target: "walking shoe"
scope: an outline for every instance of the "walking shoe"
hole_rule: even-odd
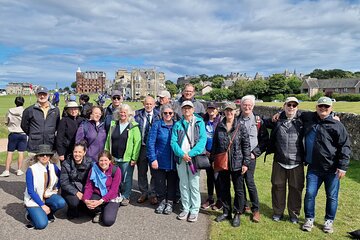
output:
[[[333,231],[333,220],[326,220],[324,224],[323,231],[326,233],[333,233],[334,229]]]
[[[190,214],[187,220],[189,222],[196,222],[198,218],[198,214]]]
[[[55,220],[55,216],[53,214],[49,214],[48,217],[48,221],[49,223],[53,223]]]
[[[93,223],[99,223],[100,221],[100,213],[96,213],[92,220]]]
[[[314,220],[309,218],[307,218],[306,217],[305,222],[302,227],[302,230],[305,231],[310,232],[312,229],[314,225]]]
[[[123,198],[123,199],[120,204],[122,206],[128,206],[129,204],[129,202],[130,200],[126,198]]]
[[[250,207],[249,206],[245,206],[243,212],[249,214],[253,213],[252,212]]]
[[[21,170],[19,168],[16,172],[16,175],[19,176],[23,175],[25,173]]]
[[[184,211],[182,211],[177,217],[178,220],[183,220],[187,219],[187,218],[189,214],[188,212]]]
[[[165,199],[161,201],[159,205],[155,210],[155,213],[160,214],[162,214],[166,206],[166,202]]]
[[[237,212],[234,216],[232,223],[232,226],[235,227],[239,227],[240,225],[240,214],[238,213]]]
[[[25,228],[29,230],[34,229],[36,228],[31,224],[27,224],[26,223]]]
[[[290,220],[290,222],[294,224],[298,224],[299,220],[297,217],[291,217]]]
[[[205,210],[209,208],[213,205],[214,205],[214,200],[213,199],[209,199],[209,198],[205,201],[207,202],[205,202],[201,205],[201,209],[204,209]]]
[[[158,204],[158,200],[156,196],[152,196],[151,198],[150,196],[150,202],[153,206],[154,205]]]
[[[253,222],[258,223],[260,220],[260,215],[259,211],[255,211],[252,216],[252,218]]]
[[[221,201],[219,200],[217,200],[215,204],[212,206],[212,210],[217,211],[219,211],[223,209],[223,205]]]
[[[0,177],[9,177],[10,176],[10,172],[8,170],[4,170],[2,174],[1,173]]]
[[[147,199],[147,195],[141,195],[137,200],[138,203],[144,203]]]
[[[272,220],[276,222],[278,222],[283,219],[283,215],[279,215],[275,214],[272,216]]]
[[[165,210],[164,208],[163,214],[169,215],[170,214],[173,212],[173,203],[172,201],[168,201],[168,203],[166,205]]]
[[[224,213],[222,214],[217,217],[216,217],[215,221],[217,222],[221,222],[227,219],[228,220],[232,220],[232,216],[230,212],[230,214],[228,213]]]

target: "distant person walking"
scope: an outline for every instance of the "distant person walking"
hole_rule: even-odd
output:
[[[16,108],[10,108],[6,116],[6,124],[8,128],[9,133],[8,137],[7,156],[5,170],[0,176],[3,177],[8,177],[10,174],[10,165],[13,157],[13,153],[16,149],[18,152],[18,168],[15,174],[19,176],[24,174],[21,169],[24,156],[24,151],[26,151],[27,141],[27,136],[21,128],[21,121],[24,109],[23,106],[25,101],[23,97],[19,96],[15,98],[15,102]]]
[[[52,104],[57,107],[58,107],[60,99],[60,94],[56,88],[52,98]]]

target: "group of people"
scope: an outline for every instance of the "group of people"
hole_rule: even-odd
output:
[[[297,109],[299,102],[295,97],[287,98],[282,112],[269,119],[264,119],[254,113],[255,97],[248,94],[241,99],[240,111],[234,103],[226,103],[221,114],[213,102],[205,106],[194,98],[195,90],[194,85],[188,84],[184,88],[182,97],[172,103],[169,91],[160,91],[158,105],[153,97],[145,96],[143,108],[134,112],[129,105],[122,103],[122,93],[115,90],[111,96],[112,102],[105,110],[100,106],[90,106],[85,114],[80,114],[89,100],[85,95],[80,97],[80,106],[74,101],[68,101],[61,119],[59,109],[47,101],[48,90],[41,86],[37,91],[37,103],[25,109],[15,123],[17,127],[9,136],[9,152],[25,150],[23,144],[16,144],[27,135],[27,149],[30,156],[34,156],[35,162],[26,172],[25,204],[31,228],[42,229],[53,220],[55,211],[68,205],[67,215],[69,219],[78,217],[81,209],[91,214],[95,223],[102,222],[106,227],[114,224],[119,206],[127,206],[130,202],[134,166],[138,167],[138,184],[141,195],[136,201],[141,204],[148,200],[155,206],[155,214],[172,214],[174,205],[180,198],[182,207],[176,219],[196,222],[201,208],[224,211],[214,219],[218,222],[230,220],[233,227],[240,227],[240,216],[245,212],[251,212],[251,221],[260,222],[260,205],[254,177],[257,158],[263,153],[274,153],[271,181],[273,220],[278,222],[283,218],[286,205],[286,185],[289,189],[287,206],[291,223],[298,223],[301,207],[301,198],[305,180],[304,164],[308,165],[306,194],[304,201],[306,219],[302,229],[310,232],[314,225],[315,199],[319,188],[324,181],[327,197],[324,231],[331,233],[336,212],[340,180],[345,174],[349,164],[350,152],[350,143],[348,134],[342,123],[332,115],[332,100],[326,97],[318,99],[315,112],[301,112]],[[212,163],[216,154],[228,152],[227,170],[215,171],[212,165],[206,169],[208,198],[201,204],[200,187],[200,169],[194,168],[194,157],[206,154]],[[49,161],[56,151],[61,164],[57,165]],[[9,175],[10,159],[2,176]],[[231,198],[231,180],[235,192],[233,204]],[[17,174],[21,175],[21,160]],[[267,129],[272,129],[270,137]],[[56,194],[61,188],[61,195]],[[149,181],[148,170],[151,176]]]

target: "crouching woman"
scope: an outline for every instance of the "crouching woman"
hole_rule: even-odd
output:
[[[39,145],[39,149],[35,156],[35,163],[29,167],[26,173],[26,189],[24,195],[24,202],[27,212],[25,218],[31,222],[27,226],[28,228],[43,229],[49,224],[47,223],[55,221],[54,214],[56,211],[65,207],[65,200],[59,195],[57,193],[60,186],[59,182],[60,172],[59,168],[54,164],[50,163],[50,159],[54,154],[54,153],[49,145]]]
[[[102,224],[106,226],[110,226],[115,223],[120,202],[120,198],[118,194],[119,187],[121,180],[121,172],[118,167],[113,165],[112,160],[111,154],[107,151],[102,151],[99,155],[98,162],[94,163],[90,171],[87,179],[83,196],[83,200],[89,210],[94,214],[92,222],[97,223],[102,222]]]

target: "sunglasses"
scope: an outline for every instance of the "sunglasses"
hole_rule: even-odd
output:
[[[111,98],[114,100],[120,100],[122,98],[119,96],[115,96]]]
[[[40,154],[37,156],[41,157],[45,157],[45,156],[49,157],[53,156],[49,154]]]
[[[297,106],[297,104],[295,104],[287,103],[287,107],[291,107],[296,108]]]
[[[173,115],[173,112],[163,112],[163,114],[168,115]]]
[[[320,108],[326,108],[326,109],[330,107],[329,105],[321,104],[317,106]]]

